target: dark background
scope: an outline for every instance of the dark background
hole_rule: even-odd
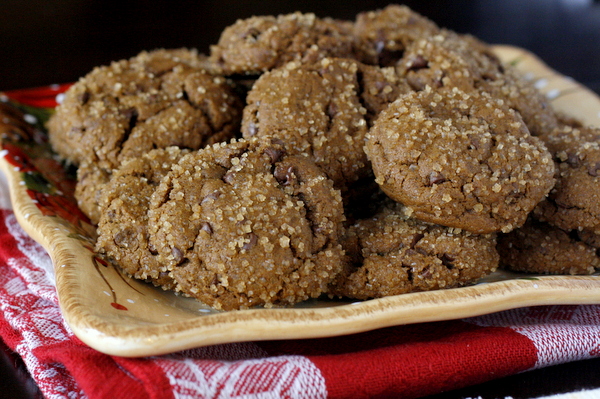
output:
[[[150,50],[156,48],[193,47],[204,53],[208,52],[210,44],[216,43],[223,28],[241,18],[257,15],[289,13],[294,11],[313,12],[318,15],[353,20],[357,12],[385,7],[389,2],[376,0],[312,1],[294,1],[272,0],[250,1],[222,0],[218,1],[80,0],[0,0],[0,91],[73,81],[89,72],[94,66],[107,64],[111,61],[133,56],[142,50]],[[462,33],[471,33],[490,43],[514,44],[533,51],[550,65],[564,74],[572,77],[600,93],[600,2],[592,0],[504,0],[500,1],[433,0],[429,1],[401,1],[440,25]]]

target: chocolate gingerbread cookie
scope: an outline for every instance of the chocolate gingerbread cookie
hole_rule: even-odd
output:
[[[313,13],[304,14],[297,12],[292,14],[273,16],[257,16],[238,21],[224,30],[217,44],[211,47],[210,59],[228,75],[237,74],[256,75],[281,66],[291,61],[307,62],[312,63],[326,57],[354,57],[354,37],[352,33],[352,23],[344,21],[339,21],[328,18],[318,18]]]
[[[456,88],[433,91],[429,86],[425,90],[402,96],[382,112],[367,136],[366,150],[372,163],[377,182],[391,198],[406,205],[418,219],[447,226],[460,228],[476,233],[507,232],[523,224],[530,211],[541,201],[554,185],[554,164],[549,152],[539,139],[530,135],[520,116],[486,93],[464,92]]]
[[[128,160],[112,174],[109,182],[105,183],[99,203],[100,217],[97,230],[98,236],[95,250],[123,270],[129,275],[139,279],[150,281],[167,289],[172,289],[174,285],[172,280],[168,275],[167,268],[159,262],[156,251],[150,244],[148,228],[148,208],[151,195],[157,187],[162,178],[170,171],[172,164],[176,163],[188,151],[173,147],[153,150],[139,158]]]
[[[359,59],[365,63],[383,66],[393,66],[404,54],[405,49],[418,39],[433,36],[440,31],[439,27],[432,21],[415,12],[405,5],[391,5],[379,10],[364,12],[357,15],[354,27],[354,33],[356,37],[358,54]]]
[[[99,167],[93,163],[82,162],[77,169],[77,181],[74,196],[77,201],[78,206],[82,211],[90,220],[93,224],[97,224],[101,216],[101,210],[99,206],[100,197],[105,186],[111,178],[112,172]]]
[[[407,47],[402,57],[395,65],[399,76],[404,77],[414,90],[423,90],[427,85],[435,89],[442,87],[457,87],[464,91],[469,91],[485,82],[497,80],[503,76],[504,67],[488,46],[471,36],[458,34],[447,30],[441,30],[435,35],[416,40]]]
[[[535,88],[534,84],[511,66],[502,64],[487,44],[470,35],[462,35],[441,28],[437,34],[415,40],[408,46],[395,66],[399,76],[405,78],[414,90],[423,90],[427,85],[435,89],[442,87],[457,87],[464,91],[481,90],[489,92],[492,96],[503,100],[507,106],[519,112],[532,135],[541,136],[547,134],[559,125],[559,118],[548,99]]]
[[[365,136],[371,120],[402,92],[409,90],[395,76],[392,70],[384,71],[377,67],[364,65],[351,59],[326,58],[315,64],[291,63],[262,75],[257,81],[248,96],[242,124],[243,137],[273,137],[285,141],[288,152],[305,156],[313,160],[335,183],[337,188],[343,188],[347,183],[355,181],[369,172],[368,162],[363,150]]]
[[[289,305],[321,294],[341,269],[343,252],[338,242],[342,227],[343,213],[340,194],[319,168],[304,157],[288,155],[282,143],[241,140],[236,142],[217,144],[185,156],[172,169],[152,196],[149,212],[150,241],[177,284],[177,290],[194,297],[215,308],[227,310],[258,306]]]
[[[491,79],[478,80],[475,87],[488,92],[492,95],[503,100],[507,106],[515,110],[520,114],[531,133],[533,135],[542,137],[549,134],[561,125],[560,118],[552,106],[548,98],[544,95],[534,86],[534,82],[525,78],[520,72],[509,66],[507,66],[501,76]]]
[[[187,50],[157,50],[152,52],[143,52],[133,58],[112,63],[108,66],[98,67],[77,82],[66,92],[65,97],[48,123],[51,144],[57,153],[72,163],[93,162],[108,171],[118,166],[122,160],[140,155],[153,148],[174,145],[189,148],[198,148],[204,144],[227,139],[235,132],[241,105],[224,78],[212,75],[204,69],[205,62],[197,53]]]
[[[552,134],[543,137],[546,144],[554,156],[557,167],[557,183],[548,196],[534,211],[535,216],[541,221],[545,221],[564,230],[587,230],[591,232],[600,232],[600,129],[592,127],[586,127],[574,128],[570,126],[565,126],[555,130]]]
[[[63,158],[77,165],[87,164],[85,174],[90,174],[90,168],[100,168],[91,172],[94,176],[108,175],[125,160],[137,157],[153,149],[174,146],[196,149],[208,144],[231,138],[237,131],[241,117],[241,103],[225,79],[207,72],[205,59],[191,50],[157,50],[152,52],[143,52],[131,59],[115,62],[108,66],[98,67],[74,84],[66,93],[63,103],[59,105],[48,123],[50,141],[55,151]],[[92,219],[97,219],[96,204],[87,202],[96,197],[97,186],[85,186],[80,188],[77,198]]]
[[[547,223],[537,221],[530,217],[525,225],[505,235],[499,235],[497,248],[501,258],[501,267],[511,270],[521,272],[544,274],[559,274],[584,275],[594,273],[596,268],[600,268],[600,259],[596,247],[587,243],[578,236],[577,232],[570,233]]]
[[[473,283],[495,270],[498,265],[498,254],[495,248],[496,243],[494,234],[486,235],[471,234],[463,230],[425,223],[409,217],[402,205],[390,202],[373,217],[359,221],[348,229],[344,246],[350,259],[345,268],[329,291],[334,295],[360,299],[366,299],[415,292],[457,287]]]

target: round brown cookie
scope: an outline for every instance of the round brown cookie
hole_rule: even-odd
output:
[[[66,92],[64,100],[58,107],[48,123],[50,142],[57,153],[65,159],[77,165],[83,162],[94,163],[108,173],[126,159],[138,156],[154,148],[174,146],[196,149],[210,143],[230,138],[238,130],[241,113],[241,103],[223,77],[212,75],[205,70],[206,60],[192,50],[176,50],[159,50],[141,53],[135,57],[96,68],[76,83]]]
[[[464,91],[471,91],[480,81],[495,80],[502,77],[504,69],[501,63],[493,53],[488,46],[471,36],[461,35],[442,29],[438,34],[417,40],[408,46],[402,57],[396,65],[399,76],[404,77],[414,90],[422,90],[428,85],[433,88],[446,87],[458,87]]]
[[[163,177],[170,171],[172,165],[189,151],[174,147],[153,150],[141,157],[124,162],[122,166],[114,172],[109,181],[105,186],[100,201],[100,217],[97,230],[98,236],[96,244],[96,251],[104,256],[108,260],[122,268],[127,274],[139,279],[147,280],[166,289],[174,288],[173,280],[168,276],[166,267],[159,262],[154,249],[149,243],[148,220],[147,216],[150,197]]]
[[[284,147],[278,143],[241,140],[236,142],[213,145],[182,158],[165,178],[153,195],[149,212],[149,226],[153,244],[177,285],[177,290],[194,297],[215,308],[227,310],[258,306],[289,305],[321,294],[341,269],[343,252],[338,242],[343,220],[343,212],[340,194],[319,168],[304,157],[286,155]]]
[[[358,14],[354,25],[354,33],[356,37],[359,59],[366,63],[384,66],[394,65],[402,56],[405,50],[410,44],[418,39],[427,37],[437,34],[439,30],[438,26],[430,20],[413,11],[409,7],[401,5],[391,5],[381,10],[365,12]]]
[[[480,89],[488,92],[493,96],[504,100],[507,106],[519,112],[532,135],[539,136],[547,135],[560,125],[560,119],[547,97],[540,92],[534,85],[534,82],[525,78],[522,74],[513,67],[506,65],[503,73],[499,78],[480,80],[476,82],[476,87]]]
[[[217,44],[211,47],[210,59],[223,70],[225,74],[258,74],[283,65],[289,61],[315,62],[324,57],[353,57],[354,51],[353,44],[352,23],[317,17],[313,13],[304,14],[297,13],[276,16],[257,16],[238,21],[224,30]]]
[[[464,229],[476,233],[507,232],[523,224],[529,212],[540,202],[553,186],[554,164],[549,153],[540,140],[530,135],[519,115],[486,93],[465,93],[456,88],[433,91],[428,86],[425,90],[402,96],[382,112],[367,136],[366,150],[372,163],[377,182],[388,196],[408,206],[414,217],[429,222]]]
[[[385,102],[397,98],[402,89],[394,78],[376,67],[369,67],[350,59],[326,58],[315,64],[291,63],[261,75],[248,95],[242,123],[242,133],[245,138],[256,137],[273,137],[284,141],[288,152],[309,157],[335,182],[336,187],[340,188],[368,173],[368,163],[363,148],[369,120],[375,117]]]
[[[101,215],[101,211],[99,207],[100,198],[104,187],[110,179],[111,174],[93,163],[84,162],[80,164],[77,170],[77,182],[74,195],[78,205],[82,212],[87,216],[93,224],[97,224]]]
[[[542,137],[553,155],[557,166],[557,182],[545,201],[539,204],[534,211],[537,218],[565,230],[588,230],[594,232],[600,232],[600,129],[591,127],[574,128],[569,125],[555,130],[552,134]]]
[[[587,244],[578,237],[554,226],[529,218],[525,225],[505,235],[499,235],[497,248],[501,258],[500,263],[502,267],[513,271],[544,274],[592,274],[600,265],[600,260],[595,247]]]
[[[473,283],[495,270],[498,264],[498,255],[495,248],[496,243],[494,234],[486,235],[471,234],[463,230],[425,223],[409,217],[403,207],[397,204],[389,204],[373,217],[359,221],[348,229],[344,245],[350,260],[344,270],[330,289],[331,294],[359,299],[375,298],[412,292],[458,287]]]

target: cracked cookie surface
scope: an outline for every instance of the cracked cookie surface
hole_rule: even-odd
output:
[[[464,92],[456,88],[434,91],[427,86],[426,90],[402,96],[382,112],[367,136],[366,151],[371,161],[377,182],[389,197],[407,206],[416,218],[429,222],[464,229],[476,233],[507,232],[523,224],[528,214],[545,196],[554,184],[554,165],[549,152],[539,139],[530,135],[520,116],[486,93]]]
[[[377,298],[385,296],[463,286],[472,283],[497,269],[498,263],[498,254],[495,248],[495,234],[483,235],[472,234],[462,230],[422,222],[407,216],[406,210],[402,205],[390,202],[374,216],[359,221],[349,228],[343,246],[351,259],[330,289],[331,294],[359,299]]]
[[[305,158],[287,154],[281,142],[240,140],[211,146],[186,156],[174,165],[152,196],[149,212],[149,225],[152,245],[176,282],[178,290],[218,309],[229,310],[263,305],[267,306],[292,304],[322,294],[330,281],[341,271],[343,251],[337,241],[342,230],[343,212],[340,194],[319,168]]]
[[[96,244],[96,251],[104,256],[108,260],[122,268],[127,274],[136,278],[149,281],[166,289],[170,289],[174,287],[173,281],[168,275],[166,268],[159,262],[154,249],[150,244],[148,228],[148,207],[151,196],[161,180],[170,170],[172,165],[189,151],[174,147],[164,148],[151,151],[140,158],[129,160],[113,173],[110,179],[106,184],[99,202],[101,214],[97,230],[98,236]]]
[[[354,60],[335,58],[326,58],[315,64],[291,63],[262,75],[257,81],[248,96],[242,123],[243,137],[273,137],[285,141],[288,152],[305,156],[313,160],[335,183],[337,188],[343,188],[347,183],[355,181],[369,173],[369,164],[363,149],[365,136],[372,119],[401,93],[409,90],[395,76],[392,69],[384,70],[377,67],[364,65]]]
[[[432,21],[403,5],[391,5],[381,9],[358,14],[355,21],[353,31],[357,39],[357,51],[360,60],[366,63],[383,66],[392,66],[404,55],[404,51],[416,40],[437,34],[441,29]]]
[[[76,165],[85,164],[88,176],[107,176],[125,160],[138,157],[152,149],[172,146],[193,149],[231,138],[239,128],[242,105],[225,78],[210,73],[204,58],[193,51],[181,49],[144,52],[130,59],[118,61],[106,66],[98,67],[77,82],[66,92],[64,100],[58,107],[48,123],[49,137],[54,150],[63,158]],[[99,188],[93,179],[82,179],[77,198],[94,223],[98,220],[96,199]]]
[[[304,14],[297,12],[295,13],[276,16],[257,16],[238,21],[224,30],[217,44],[211,47],[211,60],[223,70],[226,75],[237,74],[256,75],[281,66],[289,62],[294,61],[313,63],[325,57],[354,57],[354,37],[352,33],[352,23],[345,21],[339,21],[328,18],[319,18],[311,13]]]

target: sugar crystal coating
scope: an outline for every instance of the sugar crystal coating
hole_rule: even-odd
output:
[[[407,92],[408,88],[399,81],[391,70],[387,71],[371,66],[367,66],[353,60],[336,58],[325,58],[314,64],[291,63],[261,75],[248,95],[243,117],[242,130],[244,137],[272,137],[285,141],[287,150],[314,160],[335,183],[336,187],[343,188],[347,183],[355,181],[369,173],[370,168],[363,149],[365,136],[371,122],[388,103],[396,99],[400,93]]]
[[[432,21],[415,12],[406,6],[398,5],[389,5],[383,9],[365,12],[358,14],[354,26],[354,33],[356,37],[358,58],[367,63],[383,66],[390,66],[403,56],[405,49],[418,39],[431,36],[439,32],[439,27]]]
[[[582,127],[576,128],[566,125],[556,129],[551,133],[542,137],[548,147],[552,153],[557,167],[557,183],[550,193],[547,199],[538,205],[534,212],[536,218],[549,223],[565,230],[587,230],[600,233],[600,129],[592,127]]]
[[[231,138],[238,131],[241,114],[241,102],[228,83],[223,77],[213,74],[205,59],[190,49],[145,51],[132,58],[96,68],[69,88],[62,103],[48,122],[49,138],[54,150],[64,159],[76,165],[83,164],[86,177],[106,177],[125,160],[136,158],[153,149],[171,146],[196,149],[208,144]],[[99,179],[81,179],[82,185],[76,194],[81,207],[95,223],[98,219],[97,204],[94,200],[101,188],[94,183],[102,184]]]
[[[152,245],[156,248],[159,257],[177,283],[177,289],[216,308],[228,310],[258,306],[289,305],[321,294],[341,269],[343,252],[338,241],[342,226],[343,212],[340,194],[319,168],[305,158],[287,154],[284,146],[277,142],[240,141],[210,146],[182,158],[172,169],[153,194],[149,210],[149,227]]]
[[[354,48],[353,44],[354,39],[351,33],[352,24],[345,21],[338,21],[328,18],[319,18],[311,13],[304,14],[297,12],[291,14],[275,16],[257,16],[237,21],[223,31],[218,43],[211,47],[211,60],[222,68],[225,74],[258,74],[283,65],[291,61],[310,62],[315,62],[325,57],[346,57],[353,58]]]
[[[596,268],[600,268],[600,258],[597,253],[597,246],[590,245],[579,237],[557,227],[530,218],[524,226],[509,233],[498,237],[498,250],[501,256],[501,263],[504,268],[515,271],[542,274],[565,274],[578,275],[592,274]]]
[[[415,292],[462,286],[473,283],[497,269],[499,256],[495,248],[496,243],[494,234],[486,235],[471,234],[463,230],[425,223],[409,217],[404,207],[396,203],[389,203],[373,217],[358,221],[348,229],[344,246],[351,259],[329,291],[334,294],[359,299],[366,299]]]
[[[147,280],[166,289],[170,289],[174,287],[172,280],[168,275],[166,267],[158,260],[155,249],[151,246],[148,228],[148,207],[151,195],[158,185],[164,175],[170,171],[172,164],[188,152],[175,147],[164,148],[151,151],[140,158],[129,160],[113,173],[108,183],[105,183],[99,202],[101,213],[97,230],[98,236],[95,250],[107,259],[120,267],[129,275],[139,279]]]
[[[490,47],[475,38],[443,29],[406,6],[393,5],[359,14],[354,21],[340,21],[304,13],[247,18],[226,28],[208,58],[188,49],[151,51],[98,68],[74,84],[48,124],[51,144],[62,159],[79,167],[76,197],[80,207],[98,227],[97,253],[133,276],[196,298],[218,309],[228,310],[262,306],[287,306],[324,293],[362,299],[471,284],[496,268],[495,232],[506,232],[499,238],[503,267],[534,273],[591,273],[598,265],[600,224],[598,131],[555,112],[548,99],[509,65],[502,65]],[[9,115],[0,129],[4,136],[19,140],[30,134]]]
[[[428,86],[425,90],[402,96],[383,111],[368,134],[365,149],[372,163],[378,184],[390,197],[412,209],[414,217],[433,223],[460,228],[477,233],[507,232],[523,224],[529,212],[541,201],[554,185],[554,166],[549,152],[538,138],[531,136],[519,115],[486,93],[464,92],[457,88],[433,90]]]

